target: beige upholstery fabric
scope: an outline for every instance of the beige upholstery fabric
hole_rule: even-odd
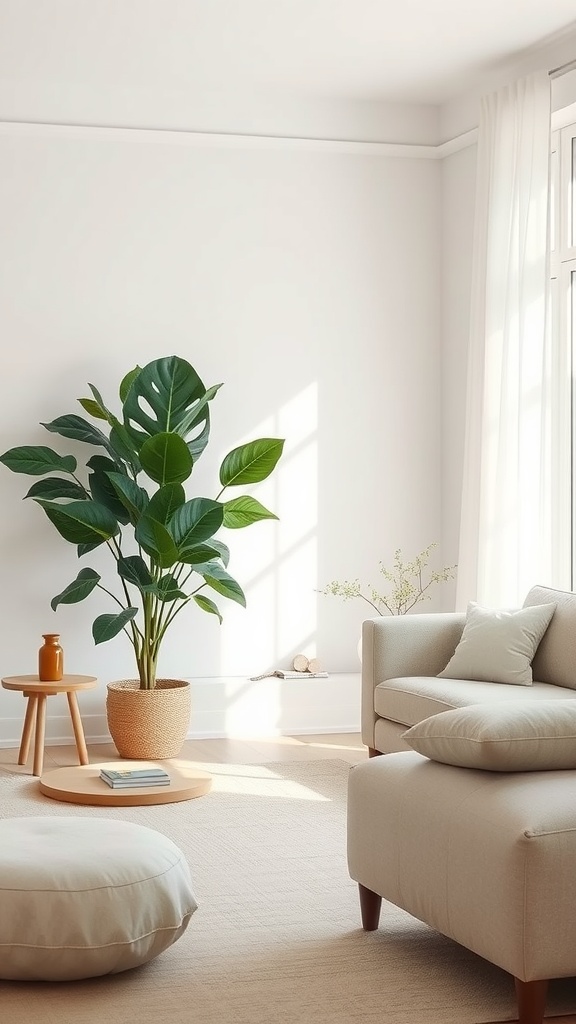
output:
[[[374,741],[373,746],[375,750],[390,752],[405,751],[413,749],[405,742],[404,737],[406,730],[406,726],[389,720],[385,718],[378,718],[375,724],[374,731]]]
[[[374,688],[381,681],[398,676],[436,676],[446,664],[454,650],[463,630],[465,619],[465,613],[426,613],[415,615],[382,617],[366,620],[362,628],[362,740],[369,746],[375,747],[374,732],[377,716],[374,705]]]
[[[413,751],[373,758],[351,769],[349,781],[348,812],[348,861],[351,877],[431,926],[524,981],[576,975],[576,803],[576,773],[571,771],[501,774],[447,766],[424,758]]]
[[[411,727],[404,735],[405,741],[415,750],[431,759],[451,765],[495,771],[531,771],[576,769],[576,699],[548,701],[514,701],[485,705],[476,705],[435,715]]]
[[[176,941],[185,930],[197,905],[192,891],[188,866],[182,853],[170,839],[146,827],[123,821],[94,818],[49,816],[3,819],[0,830],[0,977],[9,980],[71,980],[120,972],[147,962]]]
[[[555,605],[550,603],[514,610],[484,608],[475,602],[469,602],[467,612],[466,623],[460,640],[450,660],[438,676],[446,678],[461,678],[516,685],[531,685],[533,680],[531,662],[554,613]]]
[[[524,603],[525,608],[546,603],[554,603],[556,607],[553,617],[535,655],[532,666],[534,679],[573,689],[576,689],[576,593],[560,591],[540,586],[536,586],[530,590]]]
[[[432,715],[456,708],[470,705],[514,700],[518,699],[519,687],[508,684],[494,684],[489,682],[421,676],[415,677],[411,676],[385,680],[377,686],[373,694],[373,705],[378,716],[409,726],[413,725]],[[576,694],[573,690],[543,683],[534,683],[526,692],[526,700],[555,700],[576,699]]]
[[[526,598],[525,607],[550,603],[555,605],[553,617],[538,647],[532,663],[534,682],[530,688],[464,679],[436,678],[453,655],[464,630],[465,613],[433,613],[372,618],[363,622],[362,663],[362,739],[366,745],[382,752],[403,750],[402,726],[411,726],[433,714],[470,704],[524,698],[531,700],[565,699],[576,696],[576,595],[535,586]]]

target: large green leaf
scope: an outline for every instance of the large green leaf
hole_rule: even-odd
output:
[[[223,507],[221,503],[205,498],[198,497],[190,500],[180,507],[174,514],[169,524],[169,529],[181,556],[185,555],[186,551],[194,548],[213,537],[223,523]]]
[[[119,389],[119,395],[121,403],[124,404],[125,401],[131,386],[140,373],[142,369],[138,364],[134,369],[128,372],[121,381]]]
[[[109,449],[109,439],[105,434],[82,417],[73,414],[69,414],[57,418],[49,423],[41,423],[47,430],[67,438],[76,440],[93,445],[102,447]]]
[[[186,436],[195,428],[201,424],[205,424],[207,420],[207,408],[209,403],[215,396],[222,386],[222,384],[214,385],[207,389],[204,395],[192,407],[189,411],[187,416],[182,419],[179,428],[179,432],[182,436]]]
[[[208,585],[224,596],[246,607],[246,598],[239,584],[221,567],[216,564],[213,564],[201,574]]]
[[[173,514],[177,510],[183,505],[185,497],[184,490],[180,484],[170,484],[161,488],[154,494],[146,508],[145,513],[141,516],[136,529],[136,540],[161,568],[168,568],[179,560],[179,551],[171,531],[167,525]]]
[[[166,526],[144,513],[137,524],[135,530],[136,541],[160,568],[169,568],[179,560],[179,552],[176,544]]]
[[[255,499],[249,496],[241,496],[224,503],[224,514],[223,525],[228,528],[243,528],[255,522],[266,519],[279,519],[276,515],[268,510],[259,502]]]
[[[199,607],[204,611],[213,614],[217,616],[221,625],[223,621],[223,618],[215,603],[203,595],[199,594],[194,596],[194,600]]]
[[[136,473],[140,471],[141,467],[138,455],[138,450],[131,436],[124,426],[113,416],[110,434],[110,449],[117,458],[127,463]]]
[[[190,476],[193,466],[193,459],[187,444],[182,437],[175,433],[163,432],[146,440],[142,446],[139,455],[142,467],[149,477],[161,486],[170,483],[181,483]]]
[[[16,473],[21,473],[36,476],[44,475],[52,471],[58,471],[73,474],[77,467],[77,461],[73,455],[63,456],[46,446],[19,446],[6,451],[0,458],[0,462]]]
[[[206,408],[202,427],[195,437],[188,441],[188,446],[194,462],[198,460],[208,443],[210,435],[210,425],[209,410]]]
[[[92,551],[99,547],[102,542],[99,538],[96,542],[85,543],[81,543],[78,545],[77,552],[79,558]]]
[[[262,438],[244,444],[230,452],[223,461],[220,468],[220,481],[223,487],[243,485],[259,482],[267,478],[275,468],[282,454],[284,444],[283,440],[271,438]]]
[[[114,473],[119,472],[126,476],[126,473],[123,464],[119,461],[104,455],[95,454],[86,463],[87,467],[97,473]]]
[[[113,536],[118,532],[118,524],[114,515],[105,507],[91,500],[70,502],[62,505],[38,499],[39,504],[43,507],[48,517],[62,537],[73,544],[82,545],[89,544],[95,546],[104,542]]]
[[[149,502],[148,493],[130,478],[120,473],[109,473],[109,478],[120,500],[128,512],[132,523],[136,524],[147,507]]]
[[[146,592],[154,588],[154,581],[144,560],[138,555],[124,557],[119,559],[117,565],[118,574],[124,579],[138,588],[141,592]]]
[[[130,607],[117,614],[103,614],[97,617],[93,624],[92,629],[93,638],[96,645],[107,641],[113,638],[123,629],[125,625],[137,615],[138,609],[134,607]]]
[[[169,522],[175,512],[179,508],[185,503],[186,497],[184,489],[180,483],[172,483],[160,488],[152,497],[146,510],[148,516],[165,525]]]
[[[226,568],[228,566],[230,558],[230,551],[227,545],[221,541],[215,538],[210,538],[210,545],[216,549],[223,564]]]
[[[194,547],[179,548],[179,557],[180,561],[186,564],[197,565],[204,565],[208,563],[212,564],[213,560],[220,557],[220,553],[218,549],[211,544],[200,544]]]
[[[101,578],[99,574],[94,570],[90,568],[84,568],[78,574],[75,580],[66,587],[65,590],[51,600],[51,607],[55,611],[59,604],[71,604],[80,602],[86,598],[95,588],[98,584]]]
[[[177,600],[187,600],[187,595],[179,588],[179,584],[174,576],[170,574],[166,574],[160,579],[154,592],[161,601],[170,602]]]
[[[91,493],[95,501],[98,502],[108,508],[120,523],[127,524],[130,520],[130,515],[121,499],[119,497],[115,488],[110,479],[108,472],[95,471],[90,474],[88,480]]]
[[[79,484],[74,481],[59,477],[48,477],[37,481],[31,486],[25,497],[38,498],[42,498],[48,500],[65,499],[78,500],[84,500],[87,496],[85,489]]]
[[[132,431],[141,436],[140,428],[145,436],[154,436],[160,433],[173,431],[181,433],[181,424],[188,422],[191,409],[206,394],[206,388],[194,368],[185,360],[175,355],[155,360],[147,364],[133,380],[123,403],[125,425]]]

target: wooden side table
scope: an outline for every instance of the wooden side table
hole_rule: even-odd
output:
[[[19,765],[26,764],[28,757],[31,737],[35,727],[33,774],[38,777],[42,774],[44,751],[46,708],[46,697],[66,692],[80,765],[85,765],[89,763],[84,733],[76,696],[77,691],[90,689],[96,686],[97,678],[86,675],[65,675],[59,682],[40,682],[38,675],[22,675],[2,678],[1,683],[4,689],[21,691],[28,700],[25,715],[18,760]]]

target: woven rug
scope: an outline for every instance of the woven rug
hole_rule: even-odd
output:
[[[39,794],[36,780],[0,771],[0,818],[37,814],[88,815],[98,818],[122,818],[152,827],[171,837],[187,854],[199,907],[183,937],[160,957],[143,967],[114,976],[65,984],[0,982],[1,1020],[14,1024],[273,1024],[476,1024],[515,1017],[513,982],[507,974],[438,934],[391,905],[384,903],[380,929],[374,933],[361,932],[356,884],[348,878],[345,853],[347,764],[339,760],[321,760],[260,765],[209,765],[215,783],[209,796],[184,803],[123,809],[82,807],[53,801]],[[552,983],[548,1013],[568,1013],[576,1008],[576,984],[572,981]]]

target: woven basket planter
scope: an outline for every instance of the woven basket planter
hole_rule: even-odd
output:
[[[185,739],[189,726],[191,703],[190,684],[184,680],[158,679],[153,690],[140,690],[138,680],[122,680],[109,683],[107,688],[106,711],[109,731],[120,756],[132,759],[162,759],[178,756]]]

